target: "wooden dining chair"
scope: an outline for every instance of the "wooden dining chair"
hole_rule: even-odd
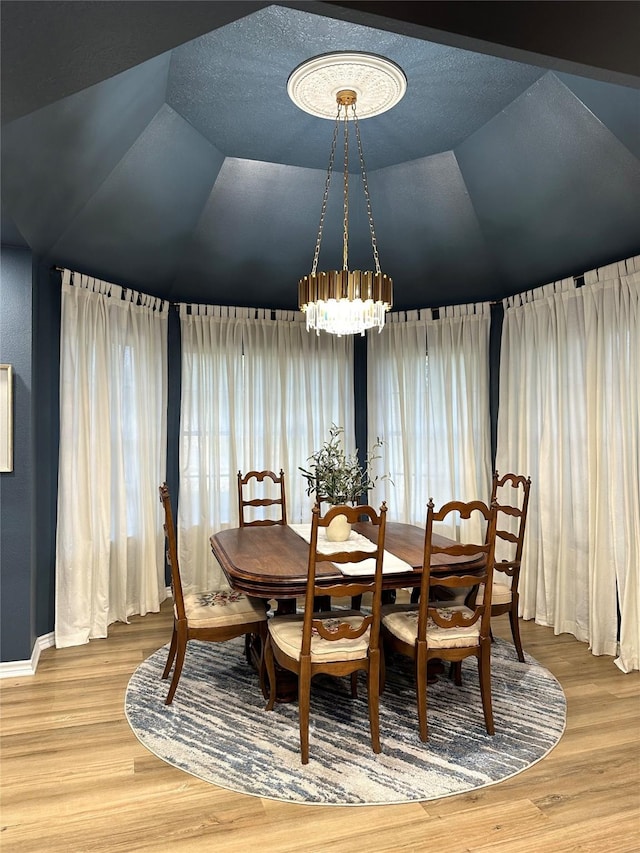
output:
[[[262,526],[278,524],[287,525],[285,478],[284,472],[281,468],[278,476],[270,470],[258,471],[250,471],[244,475],[239,470],[237,475],[238,485],[239,526]],[[267,513],[264,517],[247,519],[245,513],[246,508],[262,508],[266,514],[271,507],[279,507],[276,518],[270,517]],[[271,488],[265,497],[253,498],[245,498],[246,491],[255,490],[255,483],[261,483],[265,485],[265,490]]]
[[[174,604],[174,623],[168,658],[162,675],[162,679],[167,679],[174,663],[173,675],[165,704],[171,704],[182,672],[188,641],[195,640],[221,642],[252,633],[260,635],[264,646],[267,620],[266,602],[229,589],[211,590],[196,593],[184,594],[181,579],[178,560],[176,536],[169,491],[166,482],[159,487],[160,498],[165,514],[164,528],[167,545],[167,559],[171,572],[171,582]],[[266,682],[264,664],[258,669],[261,687],[266,697]]]
[[[267,710],[273,710],[276,696],[276,677],[275,664],[298,675],[299,726],[302,764],[309,762],[309,729],[311,680],[318,673],[340,676],[351,675],[351,697],[357,696],[354,674],[361,670],[367,673],[369,723],[373,752],[381,752],[379,725],[380,621],[383,558],[387,507],[383,502],[379,512],[369,505],[332,507],[322,518],[318,504],[313,508],[304,613],[269,619],[265,658],[270,688]],[[372,540],[367,550],[341,551],[341,543],[328,542],[325,532],[330,522],[339,514],[344,514],[350,524],[365,519],[371,524]],[[328,561],[337,564],[362,564],[366,559],[370,575],[361,577],[344,575],[344,580],[328,586],[318,582],[316,571],[318,563]],[[340,598],[366,594],[372,593],[371,612],[336,609],[314,613],[314,601],[321,597]]]
[[[529,477],[508,473],[500,477],[496,470],[493,476],[491,501],[497,503],[496,550],[491,609],[492,617],[508,613],[514,645],[520,662],[524,662],[524,656],[519,629],[519,580],[528,506],[531,481]],[[512,560],[501,559],[498,551],[500,547],[500,540],[510,543]],[[514,531],[504,530],[499,526],[503,516],[516,519]],[[479,589],[477,595],[483,592]]]
[[[496,506],[489,507],[480,501],[464,502],[454,501],[446,503],[436,512],[431,498],[428,504],[425,533],[423,565],[419,603],[403,605],[389,605],[382,608],[382,635],[385,651],[391,651],[407,656],[415,661],[416,692],[420,740],[428,740],[427,711],[427,665],[430,660],[435,659],[457,662],[471,656],[477,657],[481,696],[485,723],[488,734],[495,734],[491,699],[490,660],[491,646],[490,627],[492,582],[495,544]],[[486,523],[486,533],[480,543],[437,545],[433,542],[433,522],[441,522],[456,512],[460,518],[468,519],[477,512]],[[477,555],[480,565],[463,574],[443,575],[432,571],[432,558],[438,554],[451,557],[467,556],[471,560]],[[483,596],[477,596],[473,606],[463,604],[447,606],[440,602],[431,600],[434,586],[454,591],[483,586]],[[384,671],[381,682],[384,688]]]
[[[283,468],[278,475],[269,470],[258,471],[253,470],[244,475],[239,470],[237,476],[239,527],[255,527],[287,524],[285,478]],[[255,660],[261,660],[263,651],[261,638],[257,634],[248,633],[245,638],[245,655],[248,662]],[[246,497],[247,493],[254,495],[258,489],[263,497]],[[264,516],[257,518],[252,514],[261,509]],[[252,518],[247,518],[247,513],[251,514]],[[266,680],[263,688],[266,690]]]

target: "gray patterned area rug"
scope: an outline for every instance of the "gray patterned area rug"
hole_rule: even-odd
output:
[[[160,680],[168,647],[158,650],[135,670],[126,691],[125,709],[128,722],[141,743],[161,760],[222,788],[271,799],[310,804],[352,805],[401,803],[436,799],[495,784],[523,771],[547,755],[563,734],[566,717],[565,695],[557,680],[530,656],[520,664],[510,643],[497,639],[492,648],[492,690],[496,735],[490,737],[485,731],[475,659],[464,661],[462,688],[444,675],[428,688],[429,743],[423,744],[418,737],[414,682],[410,660],[394,657],[387,662],[387,686],[380,702],[381,755],[374,755],[370,746],[365,681],[360,682],[358,699],[351,699],[348,679],[315,678],[312,687],[309,765],[300,763],[297,703],[279,704],[268,713],[253,669],[245,662],[242,639],[219,644],[190,641],[183,672],[172,706],[164,705],[169,682]]]

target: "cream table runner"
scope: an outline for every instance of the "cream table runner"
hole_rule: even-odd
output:
[[[322,528],[318,530],[318,553],[330,554],[337,551],[373,551],[374,547],[372,542],[364,536],[352,530],[347,541],[338,543],[329,541],[326,536],[326,529]],[[371,558],[358,563],[335,564],[344,576],[360,576],[373,575],[375,571],[375,559]],[[414,567],[385,550],[383,556],[383,574],[411,572]],[[311,524],[290,524],[291,529],[308,543],[310,543],[311,535]]]

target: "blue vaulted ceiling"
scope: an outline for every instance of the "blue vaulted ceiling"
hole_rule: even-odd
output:
[[[2,242],[28,245],[42,259],[177,301],[296,308],[297,279],[310,271],[332,131],[332,123],[301,112],[289,99],[285,87],[290,71],[307,58],[335,50],[366,51],[385,55],[403,68],[409,82],[405,98],[390,112],[361,122],[381,264],[394,280],[397,309],[498,298],[640,252],[640,79],[636,74],[527,53],[462,38],[393,16],[401,7],[431,4],[229,3],[19,3],[3,2]],[[364,206],[352,187],[350,267],[371,268],[371,252]],[[331,194],[320,267],[333,268],[341,264],[341,197]],[[575,7],[616,7],[621,4],[571,3]],[[476,3],[487,8],[540,5]]]

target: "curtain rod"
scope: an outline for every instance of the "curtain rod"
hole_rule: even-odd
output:
[[[585,281],[585,277],[586,273],[583,273],[572,276],[574,283],[580,286],[584,285]],[[502,298],[497,300],[488,300],[489,305],[502,305],[504,300]],[[50,268],[56,271],[63,272],[68,268],[62,268],[58,266],[54,266]],[[184,303],[180,302],[170,302],[170,305],[175,308]],[[536,288],[528,288],[522,292],[526,292],[526,290],[534,289]],[[278,310],[276,309],[264,309],[267,310]],[[415,309],[408,309],[411,310],[417,310]],[[479,300],[482,301],[487,301],[485,300]]]

